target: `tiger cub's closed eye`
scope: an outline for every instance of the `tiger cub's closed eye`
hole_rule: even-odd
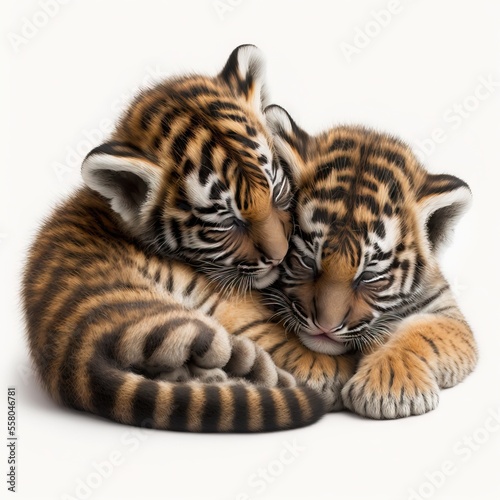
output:
[[[298,258],[303,266],[304,267],[308,269],[315,270],[316,268],[316,263],[314,259],[310,257],[306,256]]]
[[[311,257],[303,255],[297,254],[292,255],[290,259],[292,265],[299,268],[309,271],[316,271],[316,264],[315,260]]]
[[[359,280],[364,282],[365,283],[371,283],[378,280],[382,278],[382,276],[372,271],[366,271],[359,276]]]
[[[379,274],[375,272],[371,271],[364,271],[360,276],[357,282],[366,284],[375,283],[384,279],[388,277],[387,276],[382,274]]]

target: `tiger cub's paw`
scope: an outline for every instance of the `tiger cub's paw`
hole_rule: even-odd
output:
[[[280,368],[277,368],[278,376],[278,381],[277,385],[280,387],[296,387],[297,385],[297,381],[293,376],[293,375]]]
[[[309,387],[320,393],[325,401],[328,412],[337,412],[345,409],[341,394],[343,388],[355,373],[359,360],[359,353],[350,353],[334,356],[306,351],[302,361],[291,368],[286,366],[296,378],[298,383]]]
[[[224,369],[231,377],[243,378],[256,384],[271,387],[279,386],[288,387],[296,385],[294,377],[285,371],[278,368],[269,354],[253,341],[245,337],[233,337],[233,347],[231,357]]]
[[[230,360],[232,353],[232,340],[228,332],[214,319],[196,311],[189,311],[188,317],[180,318],[176,327],[169,330],[156,332],[148,337],[148,341],[143,350],[143,359],[133,359],[130,364],[150,378],[162,377],[170,380],[193,379],[188,366],[195,366],[203,370],[222,369]]]
[[[175,382],[180,383],[189,381],[193,379],[191,372],[187,366],[184,366],[171,370],[159,373],[160,374],[155,375],[154,379],[157,380],[169,382]]]
[[[303,380],[299,378],[298,381],[300,384],[308,386],[321,394],[325,402],[326,406],[328,412],[336,412],[344,410],[345,408],[342,400],[341,393],[343,385],[341,381],[332,377],[325,375],[325,376],[313,379],[308,377]]]
[[[436,381],[425,362],[412,353],[382,354],[374,353],[364,360],[355,374],[347,383],[342,391],[342,399],[346,408],[360,415],[375,419],[392,419],[423,414],[437,408],[439,401],[439,389]]]
[[[195,365],[189,365],[189,371],[191,372],[192,378],[201,382],[206,383],[216,383],[223,382],[228,380],[228,376],[225,371],[219,368],[207,369],[201,368]]]
[[[198,381],[204,383],[216,383],[228,380],[227,374],[221,369],[216,368],[210,369],[201,368],[193,364],[188,364],[170,371],[159,374],[155,379],[169,382],[182,383],[192,381]]]

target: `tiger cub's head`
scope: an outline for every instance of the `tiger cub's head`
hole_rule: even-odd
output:
[[[425,171],[407,146],[395,138],[359,127],[340,126],[313,138],[299,127],[281,107],[272,106],[266,112],[269,127],[275,135],[275,142],[282,164],[295,182],[294,229],[288,255],[284,262],[280,279],[271,289],[269,301],[275,307],[285,326],[298,335],[304,344],[312,350],[329,354],[340,354],[354,348],[359,349],[381,341],[394,324],[431,301],[438,292],[436,284],[440,275],[436,260],[436,253],[469,203],[471,195],[466,183],[451,175],[431,175]]]
[[[141,93],[122,118],[109,142],[94,149],[83,162],[82,174],[87,185],[109,200],[110,206],[120,217],[126,229],[158,254],[181,259],[190,263],[231,288],[245,289],[266,287],[279,276],[277,267],[287,253],[290,228],[289,209],[291,194],[289,182],[280,165],[273,157],[272,139],[267,131],[262,110],[266,103],[262,54],[255,46],[238,47],[231,55],[221,73],[213,78],[195,75],[171,79]]]

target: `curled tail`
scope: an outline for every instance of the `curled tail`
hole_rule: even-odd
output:
[[[82,320],[70,335],[50,335],[42,348],[35,346],[32,351],[41,379],[54,399],[69,407],[99,415],[125,424],[178,431],[203,432],[260,432],[301,427],[314,423],[327,411],[321,395],[306,387],[278,387],[279,383],[289,385],[291,376],[278,369],[265,351],[249,339],[231,336],[210,318],[199,319],[196,312],[175,309],[173,316],[161,303],[157,311],[150,311],[144,318],[144,305],[151,305],[147,302],[133,302],[139,313],[139,318],[131,318],[131,305],[127,302],[127,313],[123,320],[110,314],[121,302],[98,306],[109,314],[82,314]],[[204,383],[197,378],[184,382],[161,380],[177,369],[194,364],[196,371],[223,372],[226,380],[214,383]]]
[[[195,381],[181,383],[152,380],[141,375],[125,371],[113,366],[106,358],[99,357],[94,359],[90,367],[90,407],[82,409],[125,424],[151,428],[193,432],[261,432],[288,429],[306,426],[316,422],[326,411],[325,403],[318,393],[306,387],[294,387],[288,388],[276,387],[270,388],[239,381],[229,381],[217,384],[208,384]]]
[[[71,408],[96,414],[124,424],[153,428],[192,432],[260,432],[301,427],[314,423],[327,411],[321,395],[307,387],[279,387],[281,383],[289,386],[291,376],[279,370],[265,351],[249,339],[231,336],[211,318],[199,316],[197,312],[177,309],[171,312],[161,303],[157,311],[151,311],[149,301],[143,303],[148,307],[146,316],[141,302],[134,302],[135,306],[141,305],[137,318],[132,317],[130,303],[123,320],[110,314],[120,303],[99,306],[107,315],[82,315],[82,324],[61,342],[49,342],[60,337],[50,336],[44,349],[31,349],[42,380],[54,399]],[[220,382],[203,382],[197,377],[184,383],[164,378],[174,371],[192,364],[197,372],[222,372],[227,379]]]

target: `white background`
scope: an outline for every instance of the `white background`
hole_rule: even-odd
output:
[[[1,392],[11,385],[18,387],[19,469],[17,499],[84,498],[85,491],[76,491],[78,481],[90,480],[92,487],[87,494],[90,499],[135,499],[140,498],[236,500],[241,493],[257,499],[363,499],[402,500],[417,498],[490,500],[500,498],[500,425],[484,430],[490,412],[500,412],[500,335],[497,318],[499,308],[498,219],[500,152],[499,144],[500,86],[481,93],[481,102],[472,98],[482,77],[500,82],[499,1],[403,0],[384,28],[373,24],[373,13],[388,8],[388,0],[318,1],[221,0],[227,5],[240,3],[220,16],[212,0],[187,1],[69,0],[45,25],[30,32],[32,38],[15,47],[14,35],[22,36],[23,25],[42,12],[37,0],[3,2],[1,50],[10,70],[3,74],[1,147],[0,244],[2,301],[1,328]],[[116,118],[123,98],[153,73],[175,74],[183,71],[218,72],[232,49],[242,43],[255,43],[267,54],[269,86],[274,100],[287,109],[311,133],[339,122],[361,123],[392,132],[415,146],[440,127],[446,136],[431,154],[421,155],[430,171],[451,173],[468,180],[476,197],[473,208],[458,226],[453,245],[443,256],[443,266],[476,333],[482,355],[477,370],[465,383],[442,394],[440,407],[429,415],[396,421],[374,422],[345,413],[329,415],[307,429],[263,435],[193,435],[141,430],[138,438],[133,438],[134,429],[56,407],[41,390],[29,367],[18,298],[19,276],[27,246],[43,216],[78,183],[80,157],[99,141],[100,129]],[[341,44],[363,43],[358,32],[369,23],[370,40],[348,61]],[[286,442],[295,442],[302,449],[290,464],[277,463]],[[120,462],[107,477],[97,476],[93,464],[121,456]],[[5,480],[7,447],[0,445],[1,498],[8,498]],[[0,438],[6,434],[6,394],[2,400]],[[457,119],[452,107],[467,102],[469,116]],[[270,467],[271,482],[255,483],[255,474]],[[437,472],[447,461],[454,472],[443,479]],[[474,436],[470,445],[462,441],[468,435]],[[434,487],[425,476],[434,473]]]

